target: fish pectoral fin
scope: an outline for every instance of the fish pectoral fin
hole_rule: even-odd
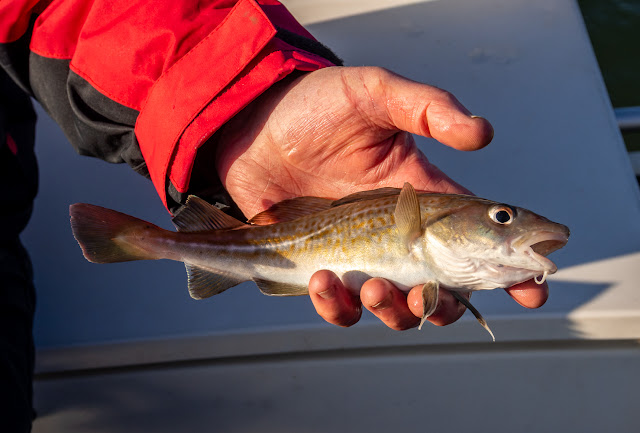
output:
[[[277,203],[273,205],[268,209],[256,215],[249,220],[249,224],[264,225],[280,222],[290,221],[312,214],[326,210],[330,208],[332,203],[331,199],[317,197],[305,196],[288,199]]]
[[[243,282],[243,280],[219,273],[217,273],[185,263],[188,279],[188,287],[191,297],[198,300],[207,298],[220,293]]]
[[[493,333],[488,325],[486,321],[476,308],[470,303],[470,301],[459,293],[454,291],[450,291],[451,294],[472,313],[480,324],[482,326],[488,331],[492,338],[493,342],[495,342],[495,337]]]
[[[283,283],[260,279],[253,279],[263,294],[271,296],[293,296],[308,295],[308,288],[305,286],[300,286],[292,284]]]
[[[226,229],[231,229],[245,226],[245,224],[220,210],[215,206],[196,196],[190,195],[185,204],[175,215],[172,220],[179,232],[197,232]]]
[[[409,248],[412,243],[421,235],[421,217],[420,206],[416,192],[412,185],[407,182],[404,186],[399,195],[397,204],[395,209],[394,216],[399,235],[404,244]]]
[[[420,324],[418,328],[420,331],[427,318],[434,313],[438,304],[439,290],[439,285],[436,281],[432,281],[423,285],[422,292],[423,314]]]

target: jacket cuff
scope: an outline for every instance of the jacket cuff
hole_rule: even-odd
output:
[[[330,60],[289,44],[277,36],[279,28],[288,33],[292,31],[312,39],[296,22],[282,5],[270,5],[263,10],[254,0],[241,0],[236,5],[213,31],[164,73],[153,85],[136,121],[135,132],[151,178],[163,202],[167,207],[167,190],[170,185],[177,191],[183,193],[187,191],[195,158],[198,148],[226,122],[273,84],[295,70],[310,71],[333,65]]]

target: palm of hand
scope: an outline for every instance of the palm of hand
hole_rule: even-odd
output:
[[[221,134],[221,144],[217,162],[218,171],[226,188],[244,213],[251,216],[286,198],[305,195],[339,198],[353,192],[387,186],[401,187],[407,180],[420,190],[460,193],[467,192],[430,163],[418,149],[412,136],[400,128],[430,136],[425,114],[430,101],[432,111],[438,106],[429,100],[421,101],[421,105],[411,104],[410,111],[405,111],[401,96],[390,97],[386,87],[364,74],[353,74],[349,68],[331,68],[277,85],[232,120]],[[431,92],[436,94],[447,104],[457,107],[457,102],[447,93],[431,87]],[[395,76],[374,68],[375,73],[383,73],[396,80]],[[383,108],[377,103],[379,99],[385,103]],[[473,120],[465,113],[460,113],[468,120]],[[418,84],[409,82],[412,87]]]

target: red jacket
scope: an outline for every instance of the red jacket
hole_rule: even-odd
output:
[[[148,173],[164,203],[170,207],[189,190],[196,152],[223,124],[270,86],[295,70],[310,71],[339,63],[338,59],[301,27],[281,4],[273,0],[205,1],[174,0],[170,1],[134,0],[5,0],[0,3],[0,66],[29,93],[33,95],[62,127],[70,141],[80,153],[99,157],[111,162],[126,162],[143,174]]]

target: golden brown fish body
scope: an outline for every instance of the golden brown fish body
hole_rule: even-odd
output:
[[[358,202],[337,207],[294,220],[266,226],[255,225],[233,230],[189,234],[177,233],[176,242],[181,242],[180,257],[173,258],[212,271],[223,269],[227,275],[232,275],[239,280],[260,280],[262,288],[266,280],[292,286],[298,286],[303,293],[312,274],[321,269],[329,269],[339,275],[347,287],[357,293],[363,282],[374,276],[387,278],[406,289],[433,277],[427,262],[411,259],[409,252],[399,239],[393,216],[393,212],[398,196],[385,198],[372,202]]]
[[[245,225],[198,198],[192,197],[174,219],[179,232],[170,232],[129,216],[91,205],[77,204],[71,207],[73,232],[88,260],[101,263],[145,259],[169,259],[183,261],[187,268],[191,296],[200,299],[219,293],[244,281],[254,280],[266,295],[306,295],[308,281],[317,270],[326,269],[335,272],[352,292],[358,293],[363,283],[373,277],[387,278],[403,291],[425,283],[425,308],[435,309],[438,286],[455,291],[470,291],[507,287],[534,277],[554,273],[557,267],[544,256],[566,244],[569,234],[568,229],[526,210],[470,196],[435,194],[417,194],[408,183],[402,191],[388,188],[356,194],[337,201],[305,197],[285,201],[254,218],[253,222],[276,219],[285,221],[267,225]]]

